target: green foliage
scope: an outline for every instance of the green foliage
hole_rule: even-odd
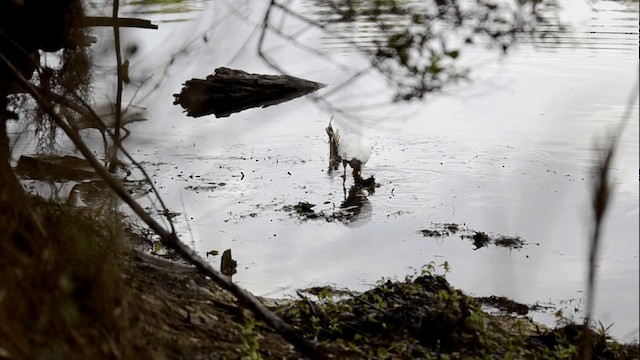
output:
[[[484,312],[476,300],[451,287],[444,277],[435,273],[441,268],[445,273],[451,270],[448,263],[438,265],[432,262],[406,276],[403,282],[381,279],[374,288],[364,293],[352,293],[347,297],[337,298],[331,288],[324,288],[316,294],[315,301],[305,295],[297,302],[277,310],[283,318],[299,330],[305,337],[327,344],[342,344],[348,353],[345,357],[352,358],[385,359],[393,358],[458,359],[486,359],[490,358],[511,359],[572,359],[577,356],[582,332],[581,328],[574,325],[568,325],[546,334],[536,335],[525,335],[524,322],[518,321],[508,328],[495,317]],[[611,359],[629,359],[623,355],[629,349],[608,341],[605,328],[601,326],[599,332],[593,334],[595,339],[594,354],[606,354],[610,351],[615,351],[616,356],[602,358]]]
[[[255,320],[250,314],[245,317],[245,325],[242,331],[242,360],[258,360],[262,359],[259,351],[260,347],[258,335],[255,328],[256,325]]]

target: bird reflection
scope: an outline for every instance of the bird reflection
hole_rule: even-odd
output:
[[[372,214],[372,208],[371,203],[365,192],[366,188],[358,184],[354,184],[349,190],[347,194],[345,189],[345,199],[340,205],[343,221],[346,224],[362,224],[370,219]],[[373,192],[369,192],[370,195]]]

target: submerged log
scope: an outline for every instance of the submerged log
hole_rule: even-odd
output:
[[[152,24],[150,20],[135,18],[123,18],[103,17],[89,16],[80,19],[80,24],[85,27],[115,27],[113,26],[124,27],[141,28],[148,29],[158,29],[158,25]]]
[[[209,76],[205,79],[191,79],[186,82],[180,94],[174,94],[174,105],[180,104],[186,111],[188,116],[197,117],[213,114],[217,117],[226,117],[233,113],[256,107],[265,107],[288,101],[315,91],[327,85],[287,75],[270,75],[252,74],[242,71],[222,67],[215,70],[214,74]]]
[[[41,180],[65,181],[72,180],[79,181],[96,178],[97,174],[94,168],[84,159],[69,155],[63,156],[34,154],[36,155],[21,155],[17,164],[15,170],[22,178]]]

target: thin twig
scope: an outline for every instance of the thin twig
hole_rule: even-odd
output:
[[[120,132],[122,112],[121,105],[122,101],[123,81],[122,57],[120,39],[120,29],[117,21],[114,21],[113,29],[114,33],[114,42],[116,58],[117,88],[116,92],[115,115],[115,131],[114,144],[116,145],[110,152],[110,159],[109,170],[113,173],[116,169],[118,165],[118,151],[121,141]],[[112,16],[114,20],[117,20],[119,8],[119,0],[113,0],[113,11]]]
[[[612,132],[612,136],[609,138],[607,147],[601,151],[601,157],[595,167],[597,172],[595,181],[593,185],[593,197],[592,201],[593,213],[593,227],[591,237],[589,241],[589,265],[587,285],[586,312],[584,322],[584,331],[580,350],[582,358],[586,360],[591,359],[592,337],[590,327],[592,318],[595,299],[596,272],[598,265],[598,258],[601,241],[601,232],[605,218],[606,212],[611,202],[612,185],[610,179],[610,169],[619,144],[620,139],[631,117],[631,112],[634,105],[638,99],[639,89],[639,81],[636,76],[636,82],[632,90],[623,115],[620,121]]]

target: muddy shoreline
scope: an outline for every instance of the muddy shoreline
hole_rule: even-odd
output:
[[[73,310],[86,319],[103,318],[105,330],[96,331],[96,323],[64,318],[61,326],[72,328],[71,334],[83,334],[79,340],[61,333],[51,334],[44,330],[23,329],[12,335],[27,338],[38,338],[35,348],[50,349],[69,355],[80,343],[84,348],[80,354],[123,357],[134,356],[155,359],[189,359],[302,358],[301,354],[279,334],[259,320],[234,297],[154,240],[153,234],[127,222],[125,215],[104,210],[104,189],[92,181],[74,189],[81,203],[60,204],[37,198],[36,202],[48,221],[60,228],[56,242],[63,245],[56,266],[60,267],[42,288],[26,288],[21,291],[39,307],[56,309],[71,301]],[[586,329],[558,313],[558,326],[553,329],[533,321],[529,314],[540,305],[521,304],[501,296],[472,297],[453,287],[445,280],[449,265],[432,263],[401,280],[383,279],[364,293],[324,286],[297,290],[297,296],[287,299],[261,299],[263,303],[297,330],[301,336],[318,344],[322,356],[330,358],[389,359],[447,357],[456,359],[498,357],[556,359],[561,353],[575,358],[582,349],[583,333],[593,339],[591,351],[602,359],[638,359],[638,344],[622,344],[609,340],[605,329]],[[521,238],[486,233],[453,223],[432,223],[430,227],[415,231],[425,237],[436,239],[456,235],[477,249],[490,245],[516,250],[531,245]],[[359,216],[358,202],[349,202],[332,212],[315,211],[313,203],[299,202],[281,209],[302,221],[349,222],[351,216]],[[84,274],[72,275],[77,266],[66,268],[79,259],[84,267],[93,267],[96,258],[102,258],[106,266],[93,278]],[[9,358],[21,358],[19,349],[0,341],[0,353]],[[71,284],[62,288],[55,274],[71,273]],[[109,302],[102,305],[101,294],[112,288],[118,289]],[[83,235],[79,243],[73,237],[86,223],[93,233]],[[24,267],[40,261],[39,254],[28,254]],[[39,292],[61,292],[61,299],[43,297]],[[12,321],[26,321],[18,318],[5,321],[4,333],[10,332]],[[35,249],[51,240],[33,238]],[[144,184],[130,183],[131,189],[144,192]],[[227,259],[233,269],[237,266],[229,250]],[[2,276],[11,279],[12,269],[3,269]],[[362,191],[370,191],[361,188],[354,191],[356,200]],[[88,253],[83,242],[88,240],[92,244]],[[33,276],[48,276],[48,272],[34,272]],[[115,249],[103,246],[112,243],[121,245]],[[35,321],[60,321],[54,317]],[[178,212],[158,215],[177,217]],[[89,287],[91,296],[86,293],[85,287]]]
[[[373,359],[403,359],[447,356],[454,359],[479,358],[514,355],[518,358],[555,358],[560,348],[566,352],[576,351],[582,329],[579,324],[567,323],[553,329],[534,322],[526,315],[531,307],[502,297],[472,298],[451,287],[443,276],[426,274],[399,281],[384,281],[364,294],[325,287],[298,290],[298,298],[285,300],[261,299],[264,303],[311,340],[317,341],[323,354],[328,358]],[[171,270],[171,267],[158,266],[136,255],[129,257],[128,276],[132,285],[132,297],[144,300],[131,304],[144,323],[145,347],[153,344],[162,358],[181,359],[228,358],[276,358],[297,359],[303,356],[273,330],[258,321],[230,295],[196,272]],[[609,341],[593,332],[599,359],[637,359],[638,344],[622,345]],[[480,310],[484,304],[500,310],[492,314]]]

